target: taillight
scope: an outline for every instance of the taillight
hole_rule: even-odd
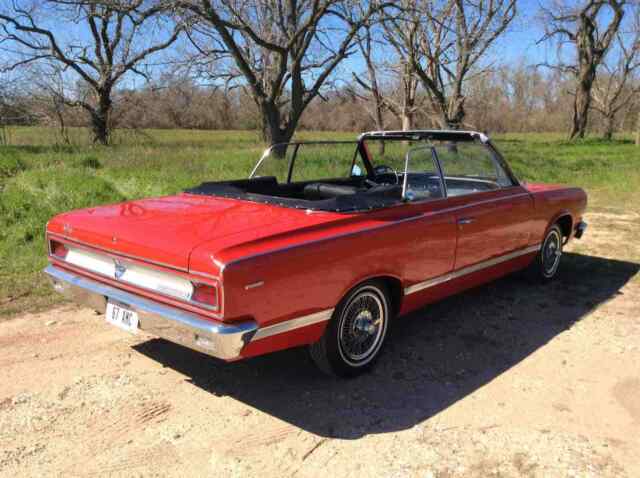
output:
[[[209,308],[216,309],[218,308],[218,291],[216,287],[212,285],[199,283],[193,283],[194,289],[191,299],[193,302],[197,302]]]
[[[56,258],[65,259],[69,251],[67,247],[62,243],[57,241],[50,241],[50,251],[52,255],[58,257]]]

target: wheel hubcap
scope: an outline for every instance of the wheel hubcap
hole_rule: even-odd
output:
[[[368,308],[360,312],[355,319],[353,323],[354,331],[357,334],[366,334],[370,335],[375,333],[376,327],[376,323],[374,322],[373,315]]]
[[[346,361],[353,365],[362,365],[372,358],[379,347],[385,329],[385,308],[377,293],[366,291],[355,295],[345,309],[343,313],[339,331],[339,343],[341,354]]]

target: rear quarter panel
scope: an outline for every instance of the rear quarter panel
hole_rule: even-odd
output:
[[[329,225],[313,234],[300,237],[293,233],[260,244],[257,248],[249,244],[244,246],[253,253],[241,256],[233,250],[219,252],[216,257],[225,264],[223,271],[225,321],[253,318],[263,327],[335,307],[351,288],[369,278],[384,276],[396,281],[402,289],[405,283],[443,274],[451,270],[455,253],[456,225],[452,216],[434,211],[425,213],[408,208],[399,213],[384,214],[366,213],[349,226],[334,227]],[[323,333],[326,323],[254,342],[245,351],[245,356],[262,353],[260,342],[268,342],[268,351],[317,341]]]
[[[568,187],[560,185],[536,184],[527,184],[526,187],[531,192],[534,202],[534,217],[532,223],[532,228],[531,243],[541,243],[546,232],[560,217],[568,215],[571,217],[572,225],[570,238],[572,238],[575,231],[575,225],[582,219],[587,203],[587,195],[583,189],[575,187]]]

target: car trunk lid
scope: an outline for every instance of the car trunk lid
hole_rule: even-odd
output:
[[[96,207],[78,210],[56,216],[48,225],[48,232],[64,236],[71,240],[99,249],[182,270],[188,270],[190,253],[200,244],[211,241],[229,246],[241,242],[284,232],[289,230],[335,219],[335,214],[308,214],[303,210],[294,209],[227,198],[179,194],[181,195],[131,201],[119,204]]]

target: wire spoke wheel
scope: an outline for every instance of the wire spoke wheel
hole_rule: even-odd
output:
[[[353,288],[338,304],[322,337],[316,342],[309,345],[310,357],[322,371],[330,375],[345,377],[354,377],[363,373],[371,368],[379,356],[385,340],[393,312],[392,305],[386,284],[380,280],[371,279]]]
[[[369,362],[376,354],[382,342],[386,328],[387,314],[385,305],[378,291],[372,288],[363,290],[350,299],[340,318],[338,336],[340,353],[343,359],[352,366],[360,366]]]
[[[542,265],[542,271],[545,277],[552,277],[556,272],[559,266],[562,253],[562,239],[557,229],[552,229],[546,237],[541,253]]]

